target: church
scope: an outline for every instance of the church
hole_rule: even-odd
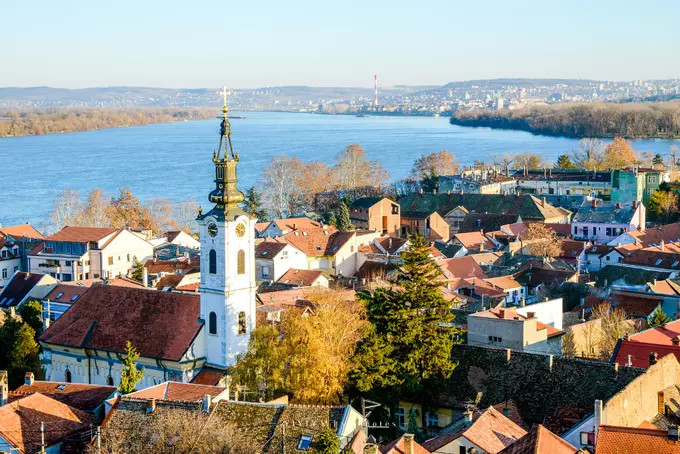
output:
[[[212,208],[204,213],[199,209],[197,220],[199,225],[201,249],[201,277],[199,295],[162,292],[148,289],[120,287],[96,284],[79,298],[67,312],[46,329],[39,339],[42,348],[47,380],[108,385],[119,384],[125,346],[129,340],[141,356],[137,367],[145,367],[144,377],[137,387],[142,389],[168,380],[206,384],[223,383],[227,369],[235,364],[238,355],[247,352],[250,334],[256,324],[255,235],[255,219],[240,208],[245,196],[237,187],[237,166],[239,158],[232,145],[225,90],[218,148],[212,158],[215,168],[215,187],[208,197]]]

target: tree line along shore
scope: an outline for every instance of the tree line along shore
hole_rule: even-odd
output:
[[[485,127],[528,131],[535,134],[581,138],[588,137],[608,138],[613,137],[636,138],[656,138],[673,139],[680,138],[680,101],[656,103],[629,103],[625,104],[605,103],[573,104],[560,104],[533,106],[511,110],[507,109],[498,111],[484,110],[458,111],[450,119],[451,124],[462,126]]]
[[[165,107],[161,108],[62,108],[13,110],[0,111],[0,137],[12,137],[86,131],[91,130],[134,126],[181,121],[206,119],[215,117],[219,112],[210,108],[194,108]]]

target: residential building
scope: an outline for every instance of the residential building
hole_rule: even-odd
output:
[[[81,281],[81,285],[73,284],[59,284],[42,299],[43,316],[43,320],[50,320],[51,323],[56,320],[78,300],[90,287],[92,281]],[[88,285],[83,285],[83,282],[90,284]]]
[[[15,243],[13,239],[5,237],[0,237],[0,289],[6,285],[13,274],[19,270],[21,266],[21,257],[19,245]]]
[[[406,237],[416,233],[428,239],[435,240],[440,240],[447,242],[450,237],[449,225],[443,217],[438,212],[435,211],[422,215],[411,212],[403,213],[401,219],[401,236]]]
[[[501,226],[508,224],[518,223],[522,222],[521,217],[515,214],[478,213],[472,212],[465,216],[458,230],[451,234],[470,232],[483,230],[486,232],[490,232],[500,230]]]
[[[516,424],[493,407],[489,407],[475,418],[472,412],[468,412],[453,428],[423,443],[423,447],[430,453],[454,454],[467,453],[471,448],[481,454],[496,454],[519,440],[527,434],[526,430]]]
[[[350,220],[355,227],[359,229],[376,231],[383,235],[398,237],[400,234],[400,207],[398,203],[384,197],[362,197],[351,203],[349,207]]]
[[[44,239],[43,235],[28,223],[12,226],[0,226],[0,240],[4,239],[7,244],[12,244],[19,247],[18,254],[15,253],[12,255],[20,257],[19,271],[28,271],[28,253]],[[0,268],[2,268],[2,264],[0,261]],[[8,271],[9,275],[13,272]],[[11,266],[12,271],[14,265]]]
[[[167,381],[144,389],[127,394],[125,398],[146,399],[154,399],[158,401],[197,402],[202,402],[206,395],[210,396],[212,402],[217,402],[221,400],[229,400],[230,388],[224,387],[191,383],[183,383],[171,381]]]
[[[508,348],[524,352],[561,355],[562,349],[561,337],[564,333],[561,329],[555,328],[539,322],[534,312],[527,312],[527,316],[521,315],[516,308],[502,308],[489,310],[468,315],[468,326],[467,341],[468,345],[485,347]]]
[[[578,282],[579,276],[579,272],[567,266],[567,268],[558,268],[549,263],[544,263],[532,261],[524,264],[514,276],[515,280],[527,288],[530,296],[540,294],[541,290],[545,289],[546,287],[559,286],[566,282]]]
[[[316,231],[320,229],[333,233],[338,230],[333,226],[327,225],[310,219],[305,217],[298,217],[296,218],[291,218],[277,219],[267,223],[257,223],[258,227],[258,237],[263,238],[273,238],[286,235],[297,231],[300,235],[305,232]]]
[[[51,276],[46,274],[35,273],[15,272],[5,287],[0,292],[0,308],[20,308],[22,305],[31,300],[41,300],[55,288],[58,284],[57,280]]]
[[[267,239],[256,245],[255,252],[256,280],[260,281],[275,282],[289,270],[293,268],[298,269],[307,269],[308,264],[307,255],[283,238],[278,238]]]
[[[585,252],[585,256],[586,270],[589,272],[599,271],[605,266],[612,264],[620,263],[624,256],[624,254],[614,246],[603,244],[596,244],[587,248]]]
[[[200,260],[188,258],[165,260],[159,260],[154,258],[145,261],[142,271],[142,277],[143,285],[149,287],[154,287],[163,290],[189,284],[200,281]]]
[[[200,250],[200,242],[192,236],[186,232],[181,230],[179,231],[170,231],[166,232],[166,239],[167,243],[187,248],[196,250]]]
[[[609,198],[611,187],[611,177],[609,171],[590,171],[583,169],[544,169],[540,170],[533,170],[519,171],[513,175],[517,182],[517,188],[522,192],[536,194],[593,196],[601,198]]]
[[[287,286],[300,287],[309,287],[318,286],[328,288],[329,286],[329,279],[325,276],[321,270],[303,270],[291,268],[282,276],[277,280],[277,284],[282,284]]]
[[[83,227],[67,226],[58,232],[46,238],[44,242],[31,251],[28,258],[30,273],[46,273],[62,281],[76,281],[85,279],[110,278],[128,275],[136,263],[143,263],[153,255],[153,246],[136,234],[126,229]]]
[[[584,203],[574,217],[572,221],[573,238],[591,241],[598,243],[607,243],[626,232],[630,232],[645,228],[646,214],[644,205],[635,201],[624,204],[620,202],[600,202],[593,200],[590,204]]]
[[[680,250],[676,252],[665,251],[666,247],[660,248],[631,249],[617,248],[624,254],[619,264],[623,267],[630,267],[647,270],[667,271],[672,273],[676,273],[680,271]]]
[[[667,246],[680,241],[680,222],[657,226],[647,229],[643,229],[626,232],[610,241],[608,244],[614,246],[622,246],[631,245],[632,248],[643,248],[657,246],[664,242]]]
[[[501,174],[494,169],[485,169],[477,172],[471,171],[464,171],[459,175],[439,176],[437,190],[442,193],[495,194],[511,194],[515,192],[516,184],[515,179]]]
[[[611,200],[615,202],[628,203],[634,200],[641,201],[646,204],[654,191],[658,190],[661,183],[670,181],[670,173],[665,169],[641,168],[636,168],[632,169],[619,169],[611,171]]]
[[[642,368],[647,368],[654,364],[657,359],[672,354],[680,360],[680,320],[676,320],[668,323],[662,326],[650,328],[644,331],[626,336],[618,341],[613,353],[611,362],[617,364],[621,367],[626,366]]]
[[[493,287],[502,291],[506,294],[505,303],[505,307],[513,305],[519,305],[522,299],[526,299],[528,295],[526,287],[518,282],[511,276],[502,276],[498,277],[484,279],[485,282]]]
[[[380,454],[402,454],[406,453],[411,454],[427,454],[431,453],[420,444],[416,442],[413,434],[403,434],[402,436],[390,443],[379,448]],[[371,451],[370,447],[364,449],[363,453],[369,454],[373,451],[373,454],[378,454],[378,449],[374,449]]]
[[[493,251],[500,249],[501,244],[495,240],[492,236],[486,234],[482,231],[478,230],[473,232],[459,233],[455,234],[451,240],[452,244],[462,246],[469,253],[475,253]]]

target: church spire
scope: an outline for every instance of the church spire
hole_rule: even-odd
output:
[[[223,209],[225,213],[239,207],[237,205],[245,200],[244,194],[237,187],[237,180],[236,169],[239,159],[238,155],[233,149],[231,138],[230,122],[228,117],[227,96],[226,86],[221,93],[224,98],[224,104],[222,110],[223,116],[220,128],[220,135],[219,144],[217,152],[213,153],[213,161],[215,165],[215,177],[216,188],[210,193],[209,198],[210,202],[215,203],[217,208]]]

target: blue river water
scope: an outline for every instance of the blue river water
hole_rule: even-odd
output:
[[[26,222],[44,226],[55,199],[64,188],[76,188],[84,198],[95,187],[113,194],[126,185],[143,201],[161,197],[174,201],[194,199],[204,206],[208,205],[206,198],[213,185],[212,153],[218,145],[219,119],[171,123],[63,134],[0,139],[0,159],[4,164],[0,184],[0,224],[7,225]],[[356,117],[267,112],[247,112],[245,119],[231,119],[233,146],[240,155],[239,186],[243,189],[257,183],[264,167],[277,155],[296,156],[305,161],[319,160],[331,164],[346,145],[359,143],[366,151],[368,159],[379,160],[395,180],[407,176],[415,159],[420,155],[440,150],[453,151],[462,163],[470,163],[476,159],[489,161],[494,154],[528,152],[540,154],[552,162],[559,155],[576,148],[578,140],[534,135],[526,132],[450,126],[447,118],[417,117]],[[633,141],[637,152],[649,151],[666,156],[672,144],[679,141],[653,139]]]

